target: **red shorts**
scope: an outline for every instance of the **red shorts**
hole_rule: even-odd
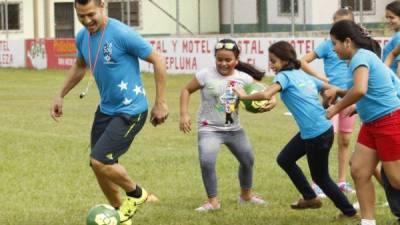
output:
[[[381,161],[395,161],[400,159],[400,109],[395,111],[378,119],[368,123],[363,123],[359,133],[357,142],[377,151],[378,156]]]

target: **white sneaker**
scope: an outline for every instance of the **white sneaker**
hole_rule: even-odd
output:
[[[359,202],[358,201],[352,204],[355,210],[356,208],[357,212],[360,208]]]
[[[352,187],[350,183],[346,182],[341,182],[337,184],[340,190],[344,193],[355,194],[356,192]]]
[[[195,209],[195,211],[200,212],[205,212],[212,211],[220,209],[221,205],[220,207],[220,203],[218,203],[218,204],[215,208],[212,204],[208,202],[205,203],[201,206]]]
[[[242,204],[245,203],[250,203],[258,205],[262,205],[267,203],[266,201],[259,196],[257,195],[252,195],[252,197],[248,200],[243,199],[240,195],[238,198],[238,203]]]

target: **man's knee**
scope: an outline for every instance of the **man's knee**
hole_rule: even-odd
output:
[[[100,171],[106,164],[98,160],[91,157],[90,160],[90,166],[91,166],[93,170],[98,171]]]

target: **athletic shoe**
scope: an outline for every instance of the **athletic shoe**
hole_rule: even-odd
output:
[[[359,202],[356,202],[352,204],[355,209],[357,210],[361,209],[360,208]]]
[[[263,199],[262,198],[262,197],[253,194],[249,200],[246,200],[241,197],[243,196],[239,196],[238,199],[238,203],[241,204],[246,203],[250,203],[258,205],[262,205],[268,203]]]
[[[300,199],[298,201],[291,204],[291,208],[294,209],[314,209],[321,208],[322,206],[322,202],[320,198],[318,197],[308,200],[302,199]]]
[[[352,187],[350,183],[346,182],[341,182],[337,184],[340,189],[343,193],[346,193],[355,194],[356,192]]]
[[[126,216],[118,210],[118,211],[120,218],[120,225],[132,225],[132,217],[128,217]]]
[[[314,183],[312,184],[312,188],[316,195],[320,198],[325,198],[327,197],[320,187]]]
[[[143,204],[147,200],[148,194],[145,189],[142,188],[142,196],[138,198],[130,197],[131,196],[126,196],[123,202],[118,211],[120,215],[120,221],[125,225],[124,222],[127,221],[131,220],[131,219],[139,206]]]
[[[220,207],[220,203],[218,203],[218,204],[215,208],[211,203],[207,202],[205,203],[201,206],[195,209],[195,211],[200,212],[207,212],[216,210],[220,209],[221,205]]]

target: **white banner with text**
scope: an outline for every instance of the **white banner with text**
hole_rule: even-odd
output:
[[[200,69],[214,64],[214,47],[219,39],[217,38],[147,38],[155,50],[164,56],[166,63],[168,74],[193,74]],[[269,46],[274,43],[282,40],[290,42],[294,47],[299,59],[306,54],[313,51],[325,38],[234,38],[241,50],[240,60],[254,65],[265,70],[267,75],[272,75],[273,73],[269,67],[268,50]],[[323,72],[323,64],[322,60],[316,60],[310,64],[317,70]],[[141,71],[152,72],[152,65],[141,60]],[[382,47],[388,42],[388,38],[375,38],[381,43]]]

